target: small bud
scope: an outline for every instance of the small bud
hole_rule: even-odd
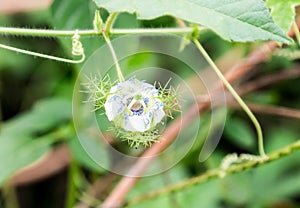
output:
[[[96,9],[93,22],[93,26],[94,30],[98,32],[102,30],[103,28],[103,21],[101,17],[100,12],[101,11],[97,10]]]

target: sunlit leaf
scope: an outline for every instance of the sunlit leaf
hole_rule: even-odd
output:
[[[227,0],[223,1],[215,0],[146,0],[142,1],[136,0],[94,0],[98,7],[102,7],[106,9],[110,12],[123,12],[136,13],[138,19],[152,19],[166,15],[170,15],[185,20],[189,22],[203,25],[213,30],[222,37],[227,40],[240,41],[242,42],[260,40],[275,40],[281,42],[290,43],[289,39],[277,25],[275,25],[263,1],[259,0]]]
[[[287,33],[290,29],[293,22],[296,14],[295,9],[296,6],[300,5],[300,0],[267,0],[266,3],[269,8],[271,8],[271,14],[276,24],[280,27]]]

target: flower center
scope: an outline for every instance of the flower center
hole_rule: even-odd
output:
[[[134,116],[135,115],[141,115],[143,113],[144,109],[143,105],[138,101],[136,101],[132,106],[130,109]]]
[[[131,114],[136,115],[142,115],[142,112],[143,114],[145,107],[146,109],[146,105],[141,95],[136,95],[131,101],[128,106],[127,106],[131,113]]]

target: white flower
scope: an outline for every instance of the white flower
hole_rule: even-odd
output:
[[[159,98],[159,92],[154,86],[144,82],[140,81],[135,78],[130,78],[129,80],[119,83],[111,88],[109,94],[106,101],[104,105],[107,116],[109,120],[114,122],[116,126],[120,127],[127,131],[136,132],[144,132],[151,129],[162,120],[165,115],[163,102]]]

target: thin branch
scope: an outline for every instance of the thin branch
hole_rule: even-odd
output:
[[[267,75],[254,80],[247,83],[241,86],[237,91],[240,95],[248,94],[248,93],[264,87],[281,81],[295,78],[300,77],[300,66],[297,66],[293,68],[292,69],[280,71],[273,74]]]
[[[269,154],[264,158],[260,160],[250,161],[235,165],[230,166],[227,170],[217,169],[210,170],[203,174],[199,176],[192,178],[186,180],[177,184],[169,186],[159,190],[151,192],[142,196],[138,196],[128,201],[125,205],[133,205],[141,202],[147,200],[162,196],[168,194],[172,192],[179,191],[196,184],[203,183],[211,179],[216,178],[223,178],[224,171],[226,175],[243,172],[243,171],[255,168],[257,167],[284,157],[287,156],[300,149],[300,139],[298,141],[283,148],[277,150]]]
[[[287,117],[291,118],[300,119],[300,111],[298,110],[285,107],[277,106],[271,106],[263,105],[252,103],[247,103],[248,107],[254,112],[258,113],[274,115]],[[235,102],[228,102],[229,106],[234,108],[237,109],[241,109],[239,105]]]
[[[229,73],[227,73],[225,77],[226,77],[227,81],[231,82],[235,80],[237,80],[243,76],[252,69],[259,64],[264,62],[268,60],[274,51],[278,46],[277,42],[271,41],[261,46],[253,52],[244,60],[239,63],[233,67],[232,68]],[[295,36],[295,31],[296,30],[292,29],[287,34],[291,37]],[[300,28],[300,19],[299,17],[296,21],[296,25]],[[220,86],[217,87],[216,90],[221,87],[223,87],[223,83],[220,83]]]
[[[14,174],[9,183],[15,186],[17,186],[29,184],[46,178],[55,174],[59,172],[68,166],[71,161],[71,155],[69,150],[66,145],[62,145],[52,150],[39,160],[35,163],[26,167],[21,169]]]
[[[89,206],[95,202],[95,199],[101,199],[101,197],[105,196],[107,193],[111,184],[115,182],[118,178],[119,177],[118,175],[113,173],[110,173],[100,178],[95,181],[91,187],[85,192],[89,194],[85,195],[88,196],[92,199],[88,201],[88,203],[84,200],[86,196],[81,196],[79,199],[80,203],[76,206],[74,207],[79,208],[88,208],[92,206]]]

